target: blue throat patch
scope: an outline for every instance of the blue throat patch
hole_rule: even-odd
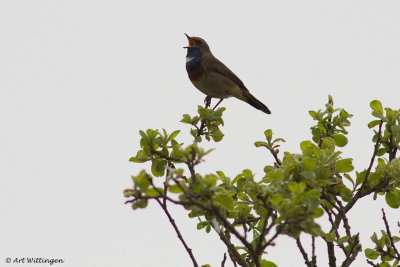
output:
[[[187,48],[186,63],[186,69],[188,73],[190,73],[196,70],[200,65],[202,61],[201,52],[201,51],[200,47],[189,47]]]

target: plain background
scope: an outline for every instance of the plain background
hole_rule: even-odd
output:
[[[62,258],[67,262],[54,266],[191,266],[191,262],[161,210],[154,204],[143,210],[133,211],[124,202],[122,191],[132,186],[130,177],[149,165],[131,164],[128,160],[139,148],[139,129],[153,128],[181,129],[180,140],[190,143],[189,127],[178,122],[184,113],[194,114],[198,105],[202,105],[204,96],[192,86],[185,71],[186,39],[183,33],[204,38],[215,55],[240,77],[252,93],[272,110],[272,115],[267,115],[236,99],[224,100],[225,139],[220,143],[209,143],[204,146],[216,149],[197,170],[203,174],[221,170],[232,177],[248,167],[261,179],[264,166],[274,161],[265,150],[255,148],[253,143],[264,138],[263,131],[271,127],[275,135],[287,139],[280,151],[300,152],[299,142],[311,139],[309,128],[314,124],[307,111],[323,108],[330,93],[336,104],[354,115],[344,156],[353,158],[357,171],[367,167],[373,150],[372,131],[366,127],[371,119],[369,101],[380,99],[385,107],[400,108],[400,1],[353,1],[185,1],[67,0],[2,0],[0,4],[0,164],[0,266],[12,266],[5,263],[5,258],[39,257]],[[199,262],[219,266],[225,249],[215,234],[195,230],[197,220],[190,220],[182,209],[173,209],[177,222]],[[385,207],[384,202],[367,197],[351,210],[350,221],[354,233],[360,232],[360,239],[370,246],[369,235],[384,228],[379,207]],[[304,263],[292,239],[283,236],[265,257],[281,266],[300,266]],[[393,232],[397,232],[398,211],[386,207]],[[326,266],[326,247],[321,243],[317,246],[319,266]],[[366,266],[362,252],[353,266]]]

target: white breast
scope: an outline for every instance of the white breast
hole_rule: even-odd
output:
[[[194,59],[196,58],[194,57],[186,57],[186,62],[189,62],[193,60]]]

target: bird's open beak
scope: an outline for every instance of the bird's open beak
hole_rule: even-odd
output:
[[[183,48],[185,48],[194,47],[195,45],[195,41],[189,36],[185,33],[186,36],[189,42],[189,46]]]

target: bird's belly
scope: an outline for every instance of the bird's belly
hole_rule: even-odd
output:
[[[219,98],[225,98],[233,96],[239,99],[243,100],[242,92],[238,85],[237,85],[232,81],[226,77],[217,73],[209,73],[208,75],[204,75],[196,81],[192,81],[193,85],[202,92],[208,96]]]

